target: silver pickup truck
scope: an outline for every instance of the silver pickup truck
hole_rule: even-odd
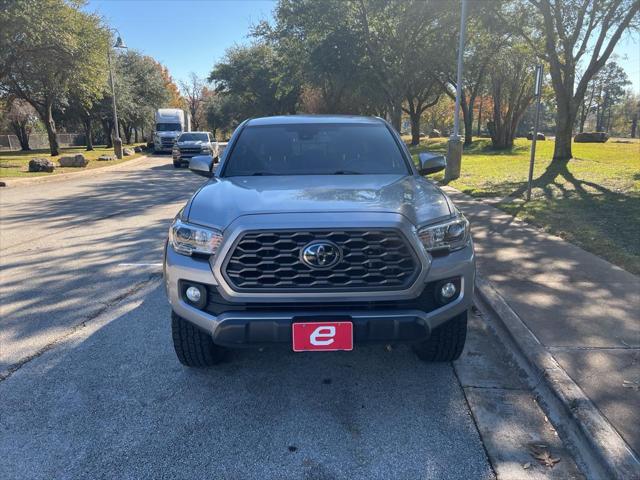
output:
[[[398,134],[381,118],[341,116],[283,116],[247,120],[236,129],[220,162],[211,156],[194,156],[189,169],[210,179],[193,195],[171,224],[165,253],[164,276],[172,313],[172,335],[178,359],[186,366],[202,367],[217,364],[229,348],[282,344],[296,352],[350,350],[365,342],[410,342],[420,358],[431,361],[452,361],[460,356],[466,339],[467,311],[472,302],[475,270],[474,252],[467,220],[439,188],[423,176],[445,169],[445,157],[427,153],[421,154],[418,168]]]

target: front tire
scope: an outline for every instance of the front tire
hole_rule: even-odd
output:
[[[428,339],[413,346],[413,350],[421,360],[431,362],[445,362],[457,360],[460,356],[463,350],[466,339],[467,327],[467,310],[434,330]]]
[[[181,166],[181,162],[177,161],[174,160],[173,163],[174,168],[180,168]]]
[[[222,347],[215,345],[210,335],[204,332],[194,325],[176,314],[172,311],[171,317],[172,335],[174,348],[179,361],[185,366],[198,368],[209,367],[217,364],[223,359],[225,351]]]

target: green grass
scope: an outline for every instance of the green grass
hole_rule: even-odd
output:
[[[127,161],[145,154],[143,153],[137,153],[131,156],[125,156],[122,160],[104,161],[98,161],[97,158],[103,154],[110,155],[114,155],[112,148],[108,149],[104,147],[97,147],[92,151],[87,152],[84,147],[72,147],[68,148],[60,148],[61,155],[53,157],[49,155],[49,150],[33,150],[29,152],[16,151],[10,152],[0,152],[0,178],[12,177],[24,178],[40,176],[49,176],[61,173],[75,172],[90,169],[103,167]],[[28,172],[28,164],[31,159],[37,157],[50,159],[56,164],[60,156],[71,155],[81,152],[89,161],[88,165],[84,168],[60,167],[56,167],[53,173],[39,172]],[[125,145],[132,148],[135,145]]]
[[[497,206],[502,210],[563,238],[635,274],[640,274],[640,141],[628,140],[624,143],[612,141],[602,144],[573,144],[573,152],[575,158],[564,164],[551,164],[553,141],[538,141],[531,202],[524,202],[524,196],[529,165],[530,141],[518,139],[511,151],[492,151],[489,140],[479,139],[464,151],[460,178],[450,183],[451,186],[475,197],[498,200]],[[446,152],[446,139],[426,139],[418,146],[410,148],[415,157],[423,150]],[[434,179],[443,180],[440,173]]]

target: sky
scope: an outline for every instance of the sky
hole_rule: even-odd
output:
[[[109,26],[118,30],[127,46],[153,57],[168,67],[174,80],[186,79],[191,71],[202,77],[207,77],[216,62],[221,60],[226,49],[236,44],[249,43],[251,39],[247,37],[251,26],[261,20],[271,18],[271,11],[277,2],[269,0],[172,1],[140,0],[89,0],[85,10],[97,13],[102,16]]]
[[[236,44],[249,43],[248,33],[251,26],[264,19],[270,19],[276,0],[203,0],[197,1],[175,0],[89,0],[86,9],[100,14],[108,25],[119,30],[127,46],[153,57],[168,67],[174,80],[186,79],[191,71],[202,77],[208,76],[214,64],[222,59],[226,49]],[[618,62],[626,71],[632,82],[631,89],[640,94],[640,33],[625,34],[614,51]]]

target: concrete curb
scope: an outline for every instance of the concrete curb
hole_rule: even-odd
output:
[[[147,154],[130,160],[113,165],[105,165],[105,166],[77,172],[72,172],[56,174],[49,176],[42,176],[27,178],[14,178],[12,177],[0,178],[0,181],[4,183],[6,186],[1,188],[11,188],[34,184],[45,183],[70,179],[106,172],[116,169],[123,166],[128,166],[135,165],[135,162],[140,162],[147,159]]]
[[[580,388],[539,341],[502,297],[491,283],[480,276],[476,276],[476,292],[481,301],[488,306],[507,335],[509,341],[516,349],[515,353],[527,363],[526,368],[540,381],[533,387],[537,390],[546,390],[541,392],[542,399],[551,401],[561,410],[560,414],[574,424],[569,428],[583,463],[589,472],[585,472],[589,478],[605,478],[625,480],[640,479],[640,460],[615,429]],[[595,466],[593,460],[599,464]]]

